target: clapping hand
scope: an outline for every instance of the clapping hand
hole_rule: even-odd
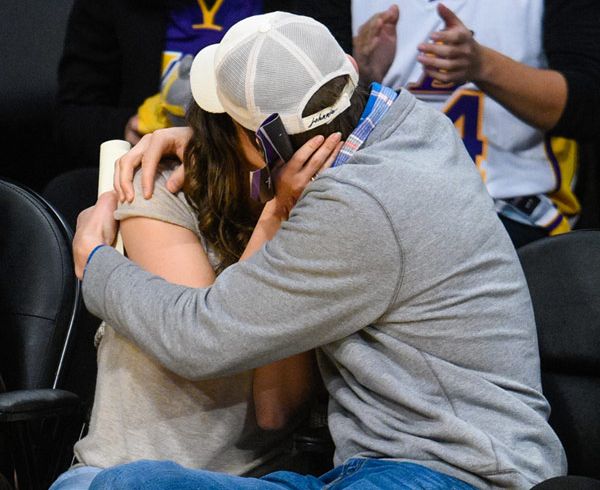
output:
[[[440,82],[461,84],[468,81],[476,81],[480,78],[483,67],[483,47],[475,40],[474,35],[453,12],[442,4],[438,4],[438,13],[445,24],[445,29],[431,33],[431,43],[423,43],[418,46],[419,54],[417,60],[421,62],[427,75]]]
[[[357,35],[353,40],[353,56],[358,63],[361,80],[367,83],[374,82],[381,82],[395,58],[397,37],[396,28],[400,13],[397,5],[392,5],[386,11],[375,14],[364,24],[360,27]]]

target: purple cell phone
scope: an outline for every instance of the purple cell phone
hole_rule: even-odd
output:
[[[265,167],[252,173],[251,180],[251,194],[252,198],[264,203],[273,198],[275,190],[271,175],[272,170],[280,163],[289,161],[293,155],[293,148],[291,142],[279,115],[276,113],[268,117],[261,125],[256,133],[257,138],[263,150],[266,162]]]

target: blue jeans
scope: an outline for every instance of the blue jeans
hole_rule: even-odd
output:
[[[358,490],[393,489],[416,490],[475,490],[472,486],[460,480],[416,464],[373,459],[358,459],[353,459],[319,477],[284,471],[273,472],[260,478],[248,478],[200,470],[186,469],[173,462],[141,461],[116,467],[103,471],[93,480],[90,490],[124,489],[167,490],[203,489],[220,490],[230,489],[251,490],[257,489],[266,490],[315,490],[319,489],[336,490],[349,489]]]
[[[87,466],[81,466],[79,467],[73,468],[60,475],[56,481],[51,486],[49,490],[87,490],[95,476],[102,471],[102,468]]]

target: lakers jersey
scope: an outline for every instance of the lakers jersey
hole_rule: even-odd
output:
[[[552,234],[569,231],[569,219],[578,213],[579,205],[572,191],[577,164],[577,144],[572,140],[551,137],[521,121],[471,83],[460,85],[440,83],[425,75],[421,65],[417,60],[417,44],[430,41],[430,34],[444,28],[444,23],[437,13],[437,0],[353,0],[352,5],[353,32],[356,36],[358,28],[374,14],[386,10],[392,3],[400,7],[400,17],[397,28],[397,49],[395,58],[383,81],[385,85],[409,90],[417,97],[446,113],[456,126],[472,159],[477,166],[492,197],[496,199],[499,211],[522,222],[544,227]],[[544,6],[543,0],[445,0],[444,4],[456,13],[465,25],[474,32],[478,42],[524,64],[538,68],[547,68],[542,43],[542,21]],[[529,202],[521,208],[517,203]]]
[[[164,127],[185,125],[185,114],[187,106],[192,99],[189,81],[189,72],[193,58],[203,47],[220,42],[229,28],[244,18],[262,13],[262,0],[188,0],[184,2],[174,3],[169,13],[165,36],[165,46],[163,50],[160,92],[146,99],[138,110],[138,129],[143,135]]]

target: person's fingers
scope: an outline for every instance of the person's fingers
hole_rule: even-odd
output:
[[[168,143],[159,131],[156,131],[150,135],[151,137],[147,147],[141,157],[142,174],[141,181],[143,196],[145,199],[149,199],[152,195],[154,190],[154,181],[157,169],[161,159],[165,154],[166,146]]]
[[[370,30],[370,40],[376,39],[380,34],[382,30],[384,25],[384,21],[383,16],[381,13],[377,18],[375,18]]]
[[[87,216],[91,213],[91,211],[93,208],[93,206],[85,209],[80,212],[79,213],[77,217],[76,224],[76,229],[79,230],[87,220]]]
[[[115,191],[109,191],[99,196],[99,203],[102,222],[102,232],[104,243],[111,245],[115,242],[117,231],[117,223],[114,217],[114,213],[118,205],[118,197]]]
[[[113,216],[118,204],[118,197],[116,191],[108,191],[101,194],[95,204],[79,213],[76,225],[76,238],[84,235],[89,236],[93,236],[100,242],[110,244],[113,242],[116,234],[116,222]]]
[[[288,167],[298,172],[305,164],[313,154],[322,145],[325,140],[324,136],[318,135],[309,140],[298,149],[294,154],[287,164]]]
[[[184,166],[180,164],[173,172],[169,178],[166,184],[167,189],[171,192],[175,193],[182,189],[184,183],[185,175]]]
[[[355,39],[360,48],[365,48],[370,47],[373,43],[373,38],[376,38],[383,26],[383,17],[386,12],[380,12],[375,14],[359,27],[358,33]]]
[[[382,17],[384,21],[384,22],[392,24],[397,24],[400,14],[399,6],[395,4],[392,4],[386,11],[382,13]]]
[[[465,26],[457,15],[451,10],[442,3],[439,3],[437,8],[438,14],[444,22],[447,29],[458,26]]]
[[[462,52],[453,45],[442,44],[436,43],[422,43],[417,46],[418,51],[424,54],[436,56],[442,58],[450,59],[457,58]]]
[[[383,25],[380,14],[378,14],[370,19],[366,24],[361,27],[357,36],[353,39],[354,49],[354,53],[360,55],[368,55],[372,52],[378,41],[378,37]]]
[[[107,210],[112,213],[117,208],[118,202],[118,197],[116,191],[108,191],[103,193],[99,196],[97,202],[95,206],[103,212]]]
[[[179,128],[173,128],[161,129],[154,132],[146,150],[143,154],[141,164],[143,169],[142,178],[142,187],[144,198],[148,199],[153,195],[155,177],[159,163],[164,156],[169,155],[175,155],[183,162],[186,145],[192,136],[192,128],[184,127]]]
[[[94,247],[100,244],[112,244],[116,236],[117,228],[117,223],[114,218],[114,212],[117,206],[118,197],[116,191],[109,191],[100,195],[95,205],[81,212],[78,217],[76,231],[73,240],[73,257],[76,275],[81,279],[89,256]]]
[[[379,20],[381,16],[381,13],[377,13],[373,15],[359,28],[359,35],[361,34],[365,35],[370,33],[376,24]]]
[[[305,179],[309,179],[314,176],[329,159],[336,149],[341,140],[341,133],[337,132],[329,136],[313,153],[302,169],[300,173]]]
[[[183,162],[184,158],[185,150],[189,141],[190,141],[193,135],[193,130],[189,127],[180,127],[176,128],[169,128],[174,131],[170,134],[174,135],[172,140],[171,151],[179,160]]]
[[[119,202],[124,202],[124,194],[121,189],[119,175],[120,177],[120,158],[115,161],[114,167],[113,180],[113,187],[117,194]]]
[[[118,160],[120,194],[125,201],[126,196],[134,194],[133,184],[132,179],[124,179],[123,176],[127,174],[132,176],[136,168],[140,166],[142,157],[152,135],[146,135],[141,138],[140,142],[131,149]]]
[[[448,72],[440,71],[436,69],[425,69],[425,74],[430,77],[439,82],[446,83],[460,83],[464,82],[465,78],[460,72]]]
[[[344,142],[340,140],[334,150],[331,154],[327,160],[315,174],[319,174],[328,168],[330,168],[334,162],[343,146]]]
[[[133,180],[134,174],[136,169],[131,166],[119,166],[119,179],[121,183],[127,182],[127,188],[123,192],[123,201],[132,202],[135,196],[135,192],[133,188]]]
[[[466,67],[466,63],[459,59],[457,60],[447,59],[435,57],[424,55],[419,55],[417,58],[418,60],[425,68],[432,69],[442,70],[447,72],[451,72],[463,69]]]
[[[452,28],[454,29],[433,32],[430,37],[434,42],[438,43],[442,43],[450,45],[456,45],[461,44],[471,39],[471,32],[466,29]]]

